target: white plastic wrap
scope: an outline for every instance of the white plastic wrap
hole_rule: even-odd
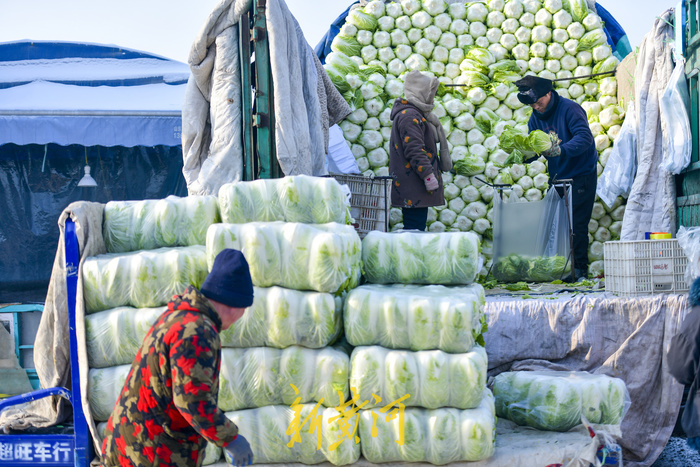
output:
[[[496,399],[496,414],[518,424],[548,431],[567,431],[580,424],[582,415],[593,424],[620,425],[631,403],[628,391],[623,380],[603,375],[596,375],[584,372],[526,371],[501,373],[496,377],[493,384],[493,392]]]
[[[296,291],[279,287],[263,288],[254,287],[254,304],[247,309],[242,318],[237,321],[228,329],[220,333],[222,347],[265,347],[284,348],[295,345],[311,348],[323,348],[334,342],[342,330],[342,298],[325,293]]]
[[[614,142],[612,150],[601,175],[598,179],[596,193],[608,207],[612,207],[618,196],[629,194],[633,184],[637,168],[637,127],[636,114],[633,101],[629,101],[625,119],[620,132]]]
[[[685,61],[681,59],[676,64],[667,86],[660,100],[662,120],[663,146],[663,155],[662,168],[675,175],[680,174],[690,163],[692,152],[692,141],[693,137],[688,116],[690,101],[685,71]]]
[[[253,284],[259,287],[280,286],[297,290],[310,290],[331,293],[353,288],[358,284],[361,272],[361,245],[359,237],[353,227],[337,223],[319,224],[310,224],[275,222],[254,222],[246,224],[216,224],[211,226],[207,234],[207,259],[210,268],[217,254],[224,249],[231,248],[241,250],[248,261]]]
[[[220,222],[218,202],[215,196],[191,196],[182,198],[174,196],[170,196],[164,199],[136,201],[112,201],[107,203],[104,210],[103,233],[108,253],[120,253],[141,250],[150,250],[162,247],[204,245],[207,230],[210,225]]]
[[[220,375],[219,406],[222,410],[227,411],[273,405],[291,405],[298,396],[301,404],[320,402],[325,406],[338,406],[347,400],[349,394],[348,379],[349,357],[345,352],[329,347],[317,350],[294,346],[282,350],[264,347],[244,349],[223,349]],[[291,384],[298,389],[297,395]],[[338,390],[343,394],[339,399]]]
[[[205,247],[197,245],[188,247],[162,248],[155,250],[134,252],[121,254],[111,253],[88,258],[84,261],[82,275],[86,308],[89,313],[125,306],[140,308],[156,307],[165,305],[172,299],[173,295],[180,294],[190,285],[199,288],[208,274]]]
[[[107,421],[117,401],[125,383],[131,367],[131,364],[99,369],[90,369],[88,375],[88,392],[87,396],[92,415],[96,421]]]
[[[346,195],[336,179],[300,175],[274,179],[264,179],[226,184],[219,191],[219,201],[223,223],[238,224],[252,222],[268,222],[279,221],[312,224],[324,224],[332,222],[345,224],[349,213],[349,203]]]
[[[390,233],[372,231],[362,241],[362,256],[365,277],[368,282],[383,284],[401,283],[406,284],[465,285],[473,283],[481,263],[479,238],[473,232],[419,233],[410,232]]]
[[[410,396],[402,402],[407,406],[430,408],[452,407],[462,409],[474,408],[479,405],[486,382],[487,364],[487,356],[483,347],[475,346],[470,352],[458,354],[449,354],[438,350],[413,352],[409,351],[391,350],[376,346],[354,348],[351,358],[350,385],[358,396],[361,402],[368,401],[364,408],[383,407],[407,395]],[[381,400],[377,401],[372,395],[378,396]]]
[[[399,415],[387,422],[387,416],[391,411],[383,413],[378,409],[360,411],[359,430],[363,457],[372,463],[397,462],[428,462],[435,465],[442,465],[462,461],[479,461],[493,456],[495,448],[496,421],[493,396],[489,390],[484,389],[478,408],[464,410],[449,408],[430,410],[406,407],[402,421]],[[403,433],[403,444],[398,443]],[[373,437],[373,426],[377,428]]]
[[[351,439],[344,437],[345,433],[341,428],[340,422],[341,414],[334,408],[323,408],[321,405],[313,415],[314,404],[301,404],[298,422],[299,430],[294,430],[295,413],[293,409],[287,406],[269,406],[225,413],[227,417],[238,426],[239,432],[249,441],[254,457],[254,464],[283,463],[301,463],[309,465],[317,464],[327,461],[335,465],[348,465],[358,461],[360,454],[360,444]],[[347,419],[349,434],[356,431],[357,416]],[[301,441],[295,441],[292,447],[288,446],[297,431]],[[317,441],[321,439],[321,448],[317,450]],[[301,425],[308,416],[308,421],[302,428]],[[317,417],[323,417],[316,427]],[[311,431],[312,423],[315,428],[313,434]]]
[[[87,354],[90,368],[102,368],[132,363],[144,339],[150,328],[168,307],[148,308],[139,309],[128,307],[120,307],[104,311],[85,316]]]
[[[696,278],[700,277],[700,227],[692,227],[688,228],[681,226],[677,233],[677,238],[678,244],[683,250],[688,259],[685,277],[688,285],[690,287]]]
[[[346,298],[344,313],[345,337],[352,346],[378,345],[393,349],[428,350],[440,350],[452,353],[468,352],[485,330],[486,320],[481,306],[485,303],[484,288],[478,284],[462,287],[399,285],[371,285],[361,286],[351,291]]]

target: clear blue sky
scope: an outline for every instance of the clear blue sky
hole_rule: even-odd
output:
[[[24,39],[80,41],[113,44],[155,53],[186,62],[191,43],[218,0],[0,0],[0,42]],[[644,36],[651,28],[656,17],[668,8],[678,4],[678,0],[600,0],[601,4],[613,14],[626,30],[633,46],[638,46]],[[353,0],[287,0],[288,6],[299,22],[310,44],[315,46],[328,28],[330,24]]]

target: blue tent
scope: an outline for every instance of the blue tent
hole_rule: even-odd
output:
[[[114,200],[161,198],[172,194],[186,196],[186,186],[182,175],[181,108],[190,70],[186,64],[145,52],[100,44],[25,40],[0,44],[0,209],[3,213],[3,221],[0,225],[0,302],[43,302],[58,241],[57,220],[63,209],[73,201],[84,200],[103,202]],[[98,185],[94,188],[77,187],[87,162]]]

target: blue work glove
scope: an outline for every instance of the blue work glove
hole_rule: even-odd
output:
[[[247,440],[243,436],[239,434],[235,440],[227,444],[225,448],[231,456],[232,460],[232,465],[239,467],[251,465],[253,461],[253,453]]]

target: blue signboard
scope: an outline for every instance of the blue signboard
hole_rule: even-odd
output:
[[[40,465],[45,466],[58,466],[73,465],[74,457],[74,444],[70,436],[63,439],[57,439],[57,436],[45,435],[32,435],[23,437],[9,436],[0,436],[0,465],[7,466],[35,466]]]

